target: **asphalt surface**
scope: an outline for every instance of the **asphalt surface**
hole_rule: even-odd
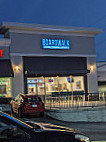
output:
[[[28,116],[23,118],[19,118],[23,121],[24,119],[24,121],[29,120],[33,121],[38,122],[50,123],[63,126],[69,127],[77,130],[89,137],[91,140],[92,141],[101,141],[99,142],[104,141],[106,141],[106,123],[96,123],[92,122],[94,123],[80,122],[75,123],[77,122],[72,123],[70,122],[65,122],[57,120],[55,120],[45,115],[44,117],[39,117],[35,116],[31,117]],[[13,115],[16,117],[17,117],[17,115]]]

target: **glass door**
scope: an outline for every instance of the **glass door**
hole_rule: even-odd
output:
[[[37,95],[44,95],[44,79],[40,77],[36,78],[27,78],[28,89],[28,93],[35,93]]]

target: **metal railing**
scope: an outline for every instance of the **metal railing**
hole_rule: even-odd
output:
[[[55,97],[53,97],[49,95],[43,96],[45,95],[41,96],[42,99],[45,103],[45,107],[51,109],[63,109],[74,108],[78,109],[82,108],[86,108],[101,107],[106,107],[106,92],[101,92],[99,93],[90,93],[86,94],[82,95],[69,96],[65,95],[61,96],[60,95]],[[86,97],[84,96],[86,95]]]

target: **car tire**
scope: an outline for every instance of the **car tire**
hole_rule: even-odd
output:
[[[18,116],[19,118],[23,117],[23,114],[21,109],[18,109]]]
[[[44,112],[41,112],[39,116],[42,117],[44,117]]]

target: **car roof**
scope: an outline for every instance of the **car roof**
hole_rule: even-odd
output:
[[[5,112],[0,111],[0,119],[1,119],[8,122],[9,123],[11,123],[20,127],[23,127],[24,130],[29,129],[33,129],[33,127],[22,121],[14,117],[9,115],[10,114],[3,113]]]

